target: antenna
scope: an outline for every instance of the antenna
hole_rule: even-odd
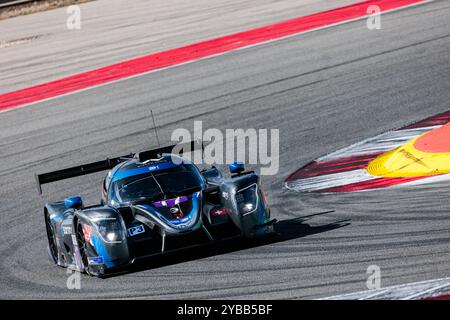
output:
[[[160,143],[158,134],[156,125],[155,120],[152,109],[149,109],[149,112],[152,118],[153,124],[153,126],[155,133],[157,141],[159,147],[161,147],[161,144]]]

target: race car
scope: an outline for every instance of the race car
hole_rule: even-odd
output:
[[[175,146],[170,146],[42,174],[36,175],[38,190],[41,194],[43,184],[97,172],[109,170],[102,183],[102,194],[100,204],[85,207],[80,196],[71,196],[62,201],[45,204],[44,213],[48,242],[48,253],[52,262],[57,265],[100,277],[122,270],[140,260],[189,247],[211,243],[236,237],[253,238],[273,233],[275,220],[271,218],[270,209],[261,185],[259,176],[251,171],[245,171],[243,164],[237,161],[228,166],[232,177],[226,178],[214,165],[202,170],[180,154],[171,153]],[[179,144],[177,149],[194,151],[200,144],[191,142],[181,148]]]

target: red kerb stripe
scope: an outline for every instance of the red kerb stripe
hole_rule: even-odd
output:
[[[313,162],[297,170],[288,176],[288,178],[284,181],[292,181],[294,180],[323,175],[355,170],[360,169],[365,169],[368,163],[377,157],[380,153],[373,153],[371,154],[360,155],[341,158],[334,160],[317,162]]]
[[[423,179],[428,177],[412,177],[410,178],[379,178],[371,180],[359,182],[342,186],[325,189],[317,190],[317,192],[350,192],[366,190],[382,188],[386,188],[392,186]]]

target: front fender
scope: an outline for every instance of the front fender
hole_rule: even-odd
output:
[[[266,225],[270,220],[270,209],[262,189],[259,176],[252,172],[252,173],[243,174],[226,181],[223,187],[220,189],[227,194],[225,201],[225,206],[231,208],[233,213],[230,217],[234,223],[238,226],[245,237],[253,237],[265,235],[268,229]],[[256,189],[255,193],[256,203],[256,208],[252,212],[243,214],[240,211],[237,201],[237,196],[241,191],[254,186]]]
[[[90,250],[87,250],[88,268],[103,271],[106,269],[116,267],[129,262],[130,256],[126,234],[127,231],[121,215],[116,209],[106,206],[104,207],[93,208],[77,211],[74,220],[74,230],[76,230],[78,224],[81,223],[89,226],[91,231],[89,238]],[[122,232],[122,235],[119,240],[109,241],[105,236],[104,232],[101,232],[101,228],[104,228],[103,222],[116,223],[121,227],[117,232]]]

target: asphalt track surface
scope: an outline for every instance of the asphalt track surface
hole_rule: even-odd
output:
[[[97,0],[79,5],[81,14],[81,30],[71,30],[66,27],[67,7],[0,21],[0,94],[23,88],[119,62],[129,59],[206,40],[288,19],[324,11],[358,2],[358,0],[230,0],[225,2],[220,0],[196,0],[195,2],[183,0],[133,0],[131,6],[129,1],[117,0]]]
[[[368,31],[365,19],[273,42],[141,76],[3,113],[0,118],[0,174],[2,186],[0,190],[0,298],[291,298],[316,298],[357,291],[365,290],[367,266],[376,264],[382,269],[382,286],[447,277],[450,273],[450,201],[448,195],[450,182],[400,189],[329,195],[293,193],[282,188],[287,175],[313,159],[364,139],[450,109],[450,2],[435,1],[428,4],[382,15],[382,30]],[[262,178],[281,235],[273,240],[259,243],[231,243],[187,252],[141,266],[130,273],[103,280],[82,276],[81,290],[68,290],[66,270],[51,265],[46,255],[46,237],[41,208],[45,201],[61,199],[70,194],[79,194],[89,203],[98,202],[101,174],[78,178],[44,187],[44,198],[37,196],[33,174],[149,148],[157,143],[149,130],[148,107],[153,108],[159,128],[159,134],[167,143],[173,129],[181,128],[193,129],[193,120],[204,120],[204,128],[280,128],[280,170],[278,175]]]

